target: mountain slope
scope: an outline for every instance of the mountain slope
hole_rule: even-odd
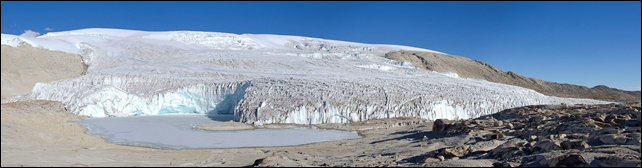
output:
[[[33,47],[26,43],[15,47],[2,44],[1,48],[2,52],[1,57],[2,66],[1,71],[1,77],[2,81],[1,86],[1,99],[3,103],[8,100],[18,95],[28,94],[38,82],[44,83],[48,83],[56,80],[72,78],[78,77],[85,73],[86,68],[79,55]]]
[[[469,59],[464,57],[444,54],[416,51],[396,51],[385,54],[385,57],[396,61],[407,61],[422,69],[439,72],[456,72],[460,77],[469,78],[477,78],[489,81],[523,87],[531,89],[543,94],[551,96],[574,98],[585,98],[609,101],[623,102],[640,100],[640,91],[625,91],[601,85],[590,88],[583,86],[562,83],[551,82],[533,78],[527,78],[511,71],[506,72],[496,68],[491,65],[480,61]]]

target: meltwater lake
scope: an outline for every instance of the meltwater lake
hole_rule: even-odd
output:
[[[209,117],[206,115],[158,115],[156,116],[107,117],[103,118],[90,118],[79,121],[72,121],[75,123],[83,123],[84,127],[88,128],[87,134],[105,138],[108,143],[152,147],[164,149],[201,149],[224,148],[255,147],[291,146],[317,142],[330,141],[346,139],[362,138],[355,132],[318,129],[315,127],[306,127],[287,129],[262,129],[230,131],[209,131],[192,129],[193,126],[215,122],[225,122],[231,120],[231,117]]]

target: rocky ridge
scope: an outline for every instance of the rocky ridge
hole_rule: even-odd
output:
[[[608,87],[603,85],[599,85],[591,88],[584,86],[562,83],[551,82],[533,78],[527,78],[521,75],[511,71],[503,71],[483,62],[459,56],[450,55],[439,53],[435,53],[416,51],[394,51],[386,54],[385,57],[396,61],[407,61],[421,69],[439,72],[452,72],[457,73],[459,77],[466,78],[474,78],[483,79],[488,81],[506,84],[528,88],[536,91],[545,95],[552,96],[574,98],[584,98],[618,102],[641,101],[641,91],[626,91]]]

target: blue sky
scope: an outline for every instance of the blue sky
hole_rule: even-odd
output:
[[[525,76],[549,81],[589,86],[604,85],[626,90],[641,90],[641,2],[635,2],[9,2],[1,1],[1,33],[20,35],[25,29],[42,33],[90,28],[112,28],[151,31],[171,31],[184,30],[235,33],[294,35],[373,44],[394,44],[424,48],[461,56],[485,62],[505,71],[513,71]]]

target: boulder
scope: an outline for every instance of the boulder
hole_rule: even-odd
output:
[[[441,119],[436,119],[434,123],[432,128],[432,132],[434,133],[438,133],[443,131],[449,128],[451,125],[445,122],[445,120]]]
[[[512,139],[492,150],[491,151],[491,156],[503,158],[511,158],[515,156],[518,156],[524,153],[522,150],[525,145],[526,143],[527,145],[527,141],[524,140],[519,138],[512,138]]]
[[[495,121],[493,126],[495,127],[499,127],[504,125],[502,121]]]
[[[498,158],[504,158],[502,159],[512,158],[516,156],[520,156],[525,153],[522,150],[522,148],[514,147],[500,147],[493,149],[491,152],[491,156]]]
[[[497,133],[495,134],[491,134],[490,138],[491,140],[494,139],[499,139],[504,138],[504,134],[502,133]]]
[[[513,124],[512,123],[508,123],[507,125],[506,123],[506,128],[509,129],[514,129],[515,128]]]
[[[522,139],[518,138],[513,138],[509,140],[505,143],[499,146],[500,147],[523,147],[527,142],[528,144],[528,142]]]
[[[560,145],[559,141],[547,140],[541,140],[543,141],[539,141],[534,145],[533,150],[534,151],[548,152],[549,151],[558,150],[562,149],[561,145]]]
[[[556,167],[584,167],[588,164],[587,163],[585,159],[582,155],[576,154],[571,154],[567,155],[564,155],[557,158],[552,161],[554,162],[550,162],[549,166],[551,167],[555,166]]]
[[[438,155],[443,156],[446,158],[461,157],[463,157],[471,153],[471,146],[469,145],[462,145],[464,146],[460,146],[452,148],[446,148],[441,151]]]

